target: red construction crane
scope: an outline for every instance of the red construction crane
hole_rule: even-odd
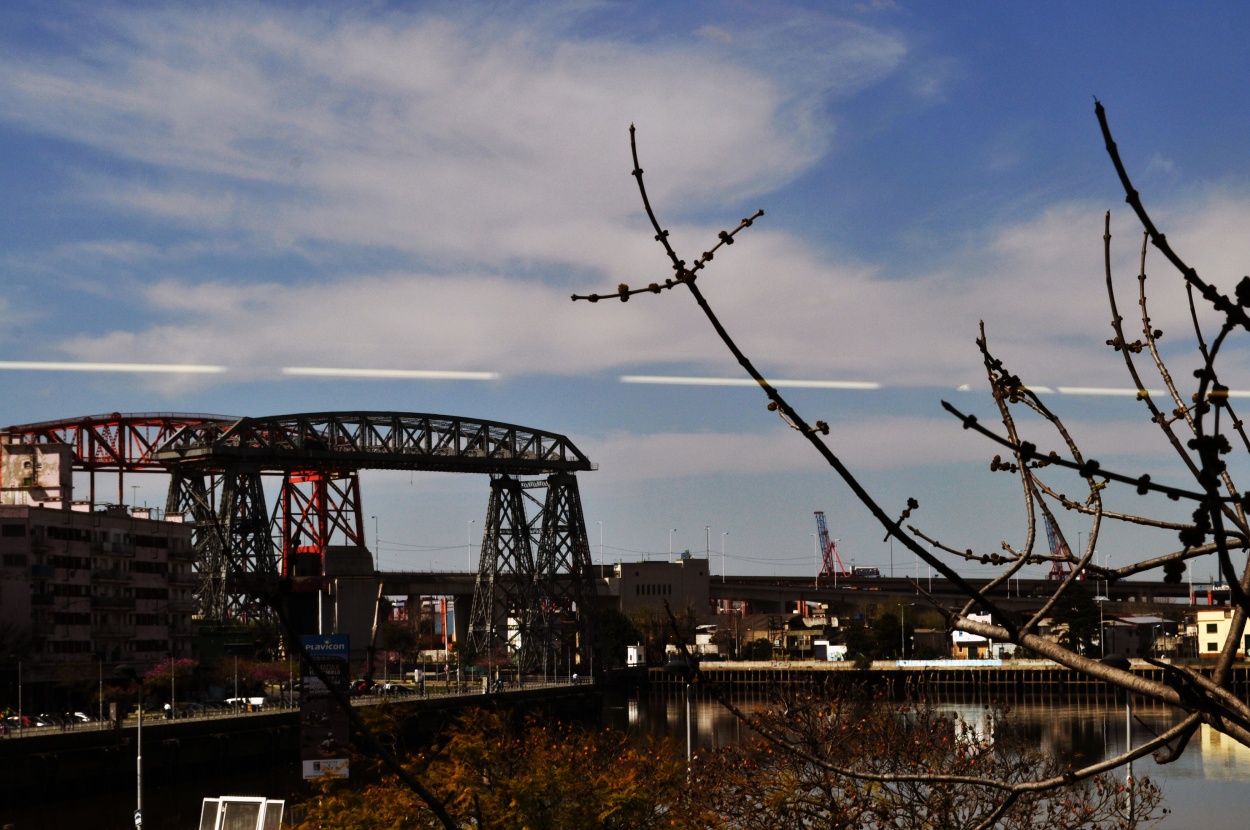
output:
[[[814,511],[819,534],[819,541],[822,552],[822,565],[819,576],[824,577],[830,577],[836,574],[843,577],[852,575],[846,569],[840,559],[836,545],[836,541],[829,538],[824,511]]]
[[[1049,545],[1052,555],[1057,556],[1070,556],[1070,552],[1066,543],[1060,539],[1053,522],[1049,515],[1045,515],[1045,524]],[[1057,559],[1053,561],[1052,566],[1046,577],[1050,580],[1063,580],[1071,573],[1072,567],[1070,560],[1066,561]],[[1078,578],[1084,580],[1086,572],[1082,571]]]

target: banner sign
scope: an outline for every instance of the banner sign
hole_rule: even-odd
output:
[[[334,687],[346,694],[349,681],[349,637],[345,635],[308,635],[300,638],[307,657],[301,671],[300,719],[301,729],[300,742],[303,779],[315,779],[323,776],[346,777],[349,771],[348,756],[350,729],[347,715],[330,694],[329,689],[313,672],[307,662],[314,662],[324,672]]]

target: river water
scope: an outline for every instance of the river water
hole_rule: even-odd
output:
[[[1135,765],[1136,776],[1147,775],[1162,787],[1168,815],[1157,826],[1163,830],[1245,830],[1250,822],[1250,750],[1204,726],[1180,760],[1164,767],[1142,760]],[[297,762],[292,761],[262,772],[201,778],[171,786],[144,788],[144,830],[196,830],[202,798],[225,794],[289,798],[303,787]],[[1103,706],[1029,703],[1012,706],[1012,715],[1035,735],[1039,745],[1064,758],[1078,757],[1088,762],[1123,750],[1126,738],[1124,709]],[[129,789],[108,796],[64,799],[11,813],[0,804],[0,825],[11,824],[18,830],[132,830],[136,791]],[[645,694],[610,696],[604,707],[603,724],[642,736],[671,737],[684,753],[686,736],[686,703],[683,695]],[[695,752],[739,742],[750,730],[712,700],[691,700],[691,735]],[[1133,735],[1135,745],[1176,722],[1178,716],[1164,708],[1138,709]],[[942,704],[973,722],[984,709],[977,703]],[[747,711],[766,703],[762,700],[746,698],[738,702]]]
[[[1250,825],[1250,749],[1203,725],[1179,760],[1167,765],[1158,765],[1148,758],[1134,763],[1134,777],[1146,776],[1161,786],[1167,815],[1155,826],[1163,830],[1246,830]],[[1078,760],[1073,763],[1091,763],[1123,751],[1126,745],[1126,720],[1124,707],[1031,702],[1011,705],[1011,717],[1033,735],[1040,746],[1061,758]],[[606,725],[656,737],[671,736],[684,754],[686,737],[686,703],[683,695],[645,696],[609,698],[605,710]],[[691,702],[691,737],[695,753],[739,742],[750,729],[714,701],[695,697]],[[1138,707],[1134,707],[1133,745],[1137,745],[1176,724],[1182,717],[1165,707]],[[975,723],[984,713],[984,704],[953,702],[941,704],[941,708],[959,713],[967,721]],[[734,703],[747,712],[766,704],[763,699],[743,698]]]

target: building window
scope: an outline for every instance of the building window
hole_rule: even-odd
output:
[[[7,537],[26,537],[26,526],[23,524],[17,524],[7,523],[0,526],[0,536]]]
[[[1209,634],[1214,634],[1218,632],[1218,623],[1206,623],[1206,632]]]
[[[1218,643],[1214,642],[1207,643],[1207,647],[1206,651],[1210,652],[1214,652],[1218,651]]]

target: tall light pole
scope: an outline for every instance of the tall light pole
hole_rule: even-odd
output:
[[[913,603],[899,603],[900,615],[899,614],[900,626],[900,659],[906,659],[906,644],[905,621],[905,608]]]
[[[142,828],[142,733],[143,711],[143,691],[142,680],[136,676],[138,688],[138,713],[136,743],[136,808],[134,816],[136,828]]]
[[[374,540],[375,552],[375,566],[378,571],[382,571],[380,545],[378,527],[378,519],[376,515],[371,516],[374,523],[375,536]]]
[[[724,531],[722,534],[722,584],[724,584],[726,580],[726,567],[725,544],[726,537],[729,535],[729,531]]]
[[[815,587],[819,588],[819,576],[820,572],[819,553],[819,546],[817,534],[813,533],[809,534],[813,540],[813,550],[815,573]]]
[[[472,532],[471,528],[475,521],[471,519],[467,521],[466,545],[469,571],[471,574],[473,570],[472,559]]]
[[[1127,811],[1131,827],[1135,819],[1134,786],[1132,763],[1131,758],[1126,765],[1126,783]],[[1126,751],[1132,751],[1132,690],[1124,689],[1126,709]],[[1113,668],[1126,672],[1131,671],[1131,663],[1127,657],[1119,654],[1103,656],[1100,662]]]
[[[138,704],[138,713],[136,743],[136,807],[134,815],[134,823],[136,828],[142,828],[142,797],[143,793],[142,778],[142,734],[143,712],[143,689],[142,678],[138,672],[133,666],[118,666],[116,670],[119,675],[132,679],[137,684]]]
[[[672,541],[672,534],[677,530],[674,528],[669,531],[669,546],[668,559],[669,563],[672,563],[673,550]]]
[[[603,521],[596,522],[599,526],[600,544],[600,552],[599,563],[602,568],[604,561],[604,538]]]
[[[710,559],[710,526],[705,526],[705,558]]]

